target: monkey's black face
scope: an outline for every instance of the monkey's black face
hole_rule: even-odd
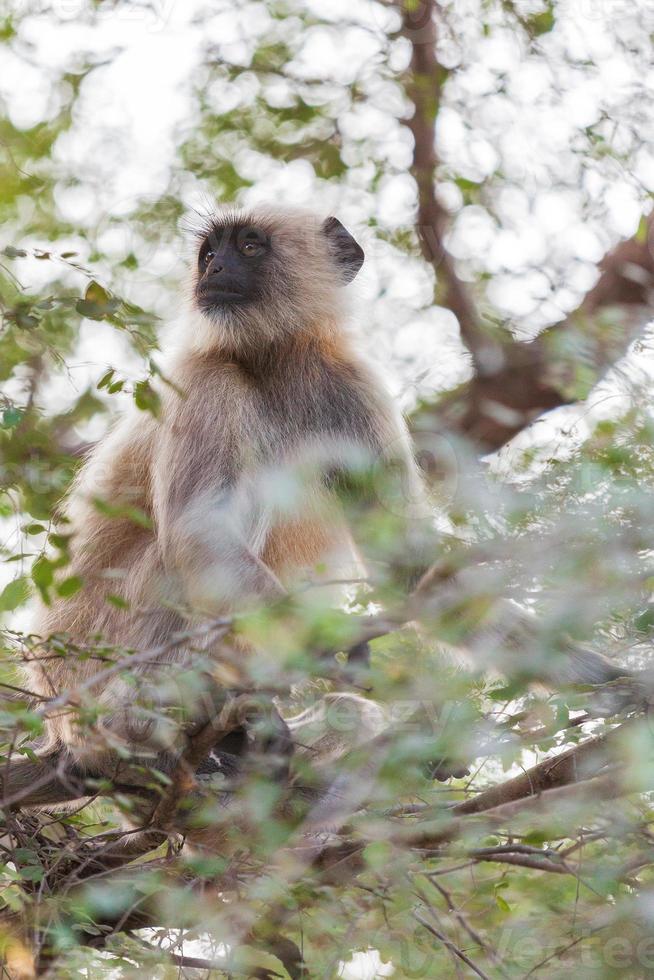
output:
[[[199,250],[196,297],[199,308],[207,312],[217,311],[226,307],[246,304],[260,299],[262,274],[270,253],[271,245],[269,236],[259,228],[251,226],[225,227],[213,229],[204,240]]]

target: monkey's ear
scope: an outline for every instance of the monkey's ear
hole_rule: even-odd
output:
[[[364,251],[338,219],[332,216],[327,218],[322,224],[322,231],[328,241],[331,254],[339,269],[343,283],[350,283],[356,276],[364,262]]]

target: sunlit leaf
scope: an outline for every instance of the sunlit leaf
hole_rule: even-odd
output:
[[[5,586],[0,595],[0,611],[5,612],[10,612],[22,605],[28,600],[31,592],[29,581],[25,576],[20,576]]]

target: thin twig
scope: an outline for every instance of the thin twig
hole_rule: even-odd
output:
[[[442,933],[433,926],[418,912],[414,911],[412,914],[414,919],[418,922],[437,939],[454,955],[467,965],[475,974],[484,980],[490,980],[487,974],[482,971],[467,955]]]

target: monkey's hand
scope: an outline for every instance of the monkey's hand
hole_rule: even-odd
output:
[[[233,727],[229,734],[220,736],[197,768],[196,774],[206,779],[219,774],[231,780],[257,773],[277,782],[286,782],[294,747],[289,728],[272,701],[268,698],[251,694],[236,696],[221,712],[221,718],[227,714]]]

